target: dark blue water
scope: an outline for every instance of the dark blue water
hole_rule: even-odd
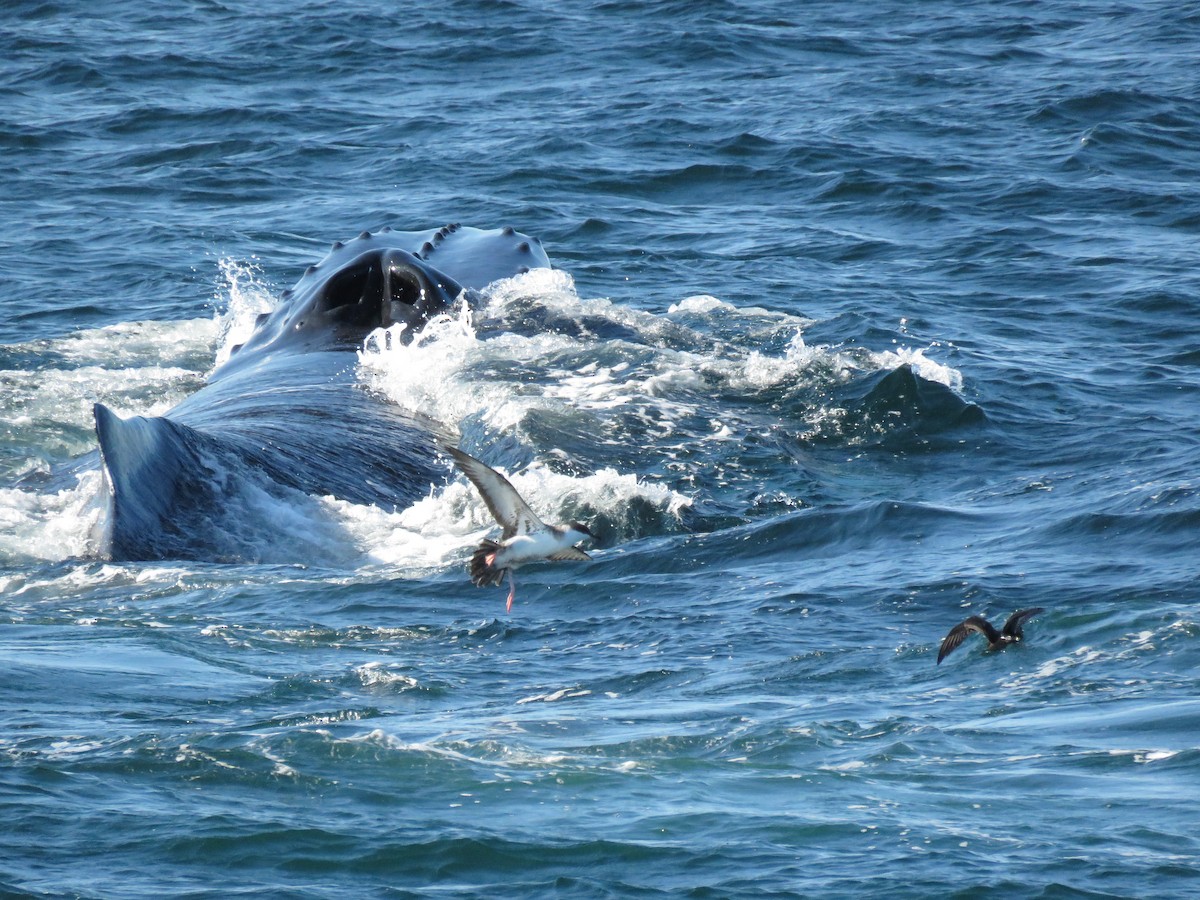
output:
[[[1186,4],[677,2],[574,4],[528,2],[72,4],[11,2],[0,16],[0,301],[0,895],[41,897],[690,896],[1199,897],[1200,661],[1200,103],[1195,85],[1200,16]],[[510,616],[501,589],[472,588],[462,563],[491,523],[466,482],[454,479],[399,513],[324,499],[251,511],[279,527],[254,564],[112,563],[95,555],[103,514],[99,475],[70,462],[95,448],[90,407],[160,415],[196,389],[254,318],[335,240],[386,225],[415,231],[453,221],[538,234],[558,269],[499,285],[475,319],[444,322],[416,347],[364,347],[360,379],[404,404],[454,424],[548,516],[585,519],[602,539],[592,564],[527,569]],[[1040,605],[1022,644],[989,654],[978,637],[935,666],[941,637],[971,612],[997,618]]]

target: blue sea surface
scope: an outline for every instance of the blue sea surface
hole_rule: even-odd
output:
[[[0,514],[0,897],[50,898],[668,897],[1200,898],[1200,182],[1199,12],[1190,3],[655,0],[648,2],[142,2],[15,0],[0,21]],[[471,487],[451,472],[410,510],[385,510],[327,498],[251,511],[276,534],[249,563],[115,562],[101,556],[105,487],[94,465],[93,403],[130,415],[160,415],[197,389],[248,327],[333,241],[385,226],[414,231],[450,222],[537,234],[556,267],[494,285],[477,317],[447,320],[408,348],[367,341],[357,360],[364,385],[453,426],[548,518],[589,521],[599,538],[593,562],[522,569],[511,615],[502,588],[475,589],[464,570],[472,545],[495,529]],[[961,619],[1044,607],[1004,653],[974,636],[938,666],[940,640]]]

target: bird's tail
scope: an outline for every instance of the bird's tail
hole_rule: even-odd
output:
[[[469,568],[470,576],[473,583],[478,586],[490,586],[499,585],[503,579],[505,569],[495,567],[494,562],[496,553],[501,546],[498,542],[485,538],[473,554]]]

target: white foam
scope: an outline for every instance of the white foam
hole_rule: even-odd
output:
[[[62,428],[91,430],[94,404],[100,401],[122,414],[160,415],[201,385],[200,366],[205,364],[217,328],[209,319],[183,322],[134,322],[87,330],[63,338],[21,346],[38,354],[42,362],[35,368],[0,372],[7,391],[0,404],[0,421],[32,433],[32,444],[56,447],[66,456],[77,454],[87,448],[70,444],[62,446]]]
[[[407,344],[400,342],[405,326],[398,325],[376,331],[368,336],[358,354],[360,377],[371,387],[406,408],[418,411],[439,421],[453,423],[478,410],[483,403],[485,384],[475,385],[463,375],[469,367],[486,363],[487,353],[477,338],[470,309],[464,304],[459,304],[455,313],[436,316]]]
[[[463,479],[454,480],[406,509],[393,513],[371,506],[360,506],[327,497],[322,502],[340,518],[342,527],[352,534],[372,562],[395,568],[407,578],[419,578],[460,561],[484,537],[496,531],[495,522],[476,490]],[[660,485],[645,482],[634,475],[606,468],[586,477],[572,478],[536,464],[518,473],[508,473],[509,480],[539,515],[548,521],[562,521],[572,516],[572,510],[584,506],[614,515],[637,499],[648,502],[675,516],[692,501]]]
[[[871,360],[880,369],[894,369],[902,365],[909,365],[915,373],[923,379],[941,384],[955,391],[962,391],[963,379],[961,372],[953,368],[925,357],[925,349],[901,347],[894,351],[887,351],[871,354]]]
[[[228,357],[231,347],[247,339],[258,314],[271,308],[271,293],[254,264],[222,259],[219,263],[222,279],[216,301],[226,309],[211,318],[174,321],[134,321],[85,330],[64,337],[17,346],[37,353],[43,362],[34,369],[0,372],[8,389],[0,407],[0,420],[19,427],[46,430],[64,425],[91,430],[94,403],[102,402],[121,415],[161,415],[200,387],[215,355],[218,364]]]
[[[381,662],[371,662],[358,667],[355,671],[362,684],[369,687],[389,687],[403,690],[419,687],[419,681],[414,677],[387,669]]]
[[[175,321],[138,321],[122,323],[81,331],[60,339],[38,343],[37,349],[51,359],[69,364],[71,368],[90,365],[108,369],[124,370],[145,368],[148,360],[154,364],[151,368],[164,366],[190,369],[186,361],[198,354],[208,353],[216,332],[216,323],[207,319]]]
[[[689,314],[708,314],[716,310],[724,310],[729,311],[736,308],[710,295],[697,295],[687,297],[677,303],[668,306],[668,315]]]
[[[614,772],[627,773],[639,770],[646,764],[633,759],[612,760],[554,752],[543,752],[510,740],[514,736],[518,736],[525,730],[514,720],[495,720],[487,735],[469,735],[462,731],[423,740],[405,740],[380,728],[343,737],[335,737],[326,730],[313,729],[336,745],[365,746],[397,754],[417,754],[486,767],[497,782],[507,782],[519,779],[529,771],[571,769],[594,771],[598,767]],[[457,795],[464,798],[474,797],[471,792],[461,792]]]
[[[1178,751],[1164,750],[1149,750],[1135,758],[1140,762],[1155,762],[1169,759],[1177,755]]]
[[[568,273],[542,269],[490,285],[482,316],[504,323],[510,314],[516,327],[532,306],[553,312],[555,320],[573,320],[578,326],[568,334],[546,329],[524,334],[520,327],[502,328],[481,336],[465,304],[452,315],[437,317],[405,346],[398,330],[375,332],[360,351],[360,372],[368,383],[402,405],[455,425],[473,416],[497,432],[513,432],[537,409],[576,418],[589,413],[587,428],[601,435],[613,411],[640,420],[650,435],[669,435],[681,417],[698,414],[721,420],[723,411],[714,393],[753,396],[764,391],[844,382],[856,374],[909,365],[922,377],[960,390],[963,378],[958,371],[928,358],[924,349],[901,348],[880,353],[842,351],[806,342],[802,333],[807,321],[789,314],[756,308],[740,308],[709,295],[690,296],[670,306],[666,317],[596,299],[580,299]],[[742,337],[720,343],[669,320],[683,313],[693,318],[717,317],[724,333],[732,321]],[[630,336],[597,342],[587,331],[606,321]],[[761,350],[762,344],[788,339],[781,353]]]
[[[715,316],[745,320],[759,320],[758,325],[768,324],[783,327],[794,327],[809,324],[811,320],[784,312],[754,306],[740,307],[710,295],[695,295],[686,298],[668,307],[667,316],[688,315],[710,317]]]
[[[16,489],[0,489],[0,559],[22,559],[57,560],[94,554],[98,550],[97,543],[101,517],[104,511],[103,479],[99,470],[81,474],[75,487],[48,494]]]
[[[834,772],[844,772],[855,771],[866,767],[866,763],[861,760],[854,760],[839,764],[822,764],[817,766],[819,770]]]
[[[574,688],[565,688],[547,693],[533,695],[518,699],[515,704],[520,705],[537,702],[552,703],[565,699],[589,696],[592,692],[586,689],[576,687]]]
[[[60,758],[89,753],[102,749],[106,745],[101,741],[86,738],[80,735],[69,735],[59,740],[51,742],[48,749],[43,751],[43,755],[52,758]]]
[[[267,283],[256,261],[245,261],[222,257],[218,262],[222,280],[215,297],[218,313],[213,322],[217,330],[215,343],[217,347],[213,369],[228,361],[234,347],[244,343],[251,335],[259,315],[270,312],[275,305],[274,289]]]

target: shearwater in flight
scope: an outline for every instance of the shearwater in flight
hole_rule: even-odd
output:
[[[943,640],[938,655],[937,664],[959,646],[970,633],[980,633],[987,638],[989,645],[988,649],[1001,649],[1012,643],[1021,641],[1023,637],[1022,623],[1027,619],[1045,610],[1039,607],[1020,610],[1013,613],[1004,624],[1003,628],[999,631],[984,618],[977,615],[971,616],[952,628]]]
[[[472,582],[478,586],[499,585],[507,572],[510,588],[506,603],[506,611],[510,611],[515,595],[514,569],[528,563],[546,560],[552,561],[589,560],[588,554],[573,545],[584,539],[595,537],[585,525],[575,522],[564,525],[546,525],[530,508],[505,477],[479,460],[456,448],[446,447],[456,464],[475,486],[487,507],[502,529],[501,540],[484,539],[473,555],[469,569]]]

